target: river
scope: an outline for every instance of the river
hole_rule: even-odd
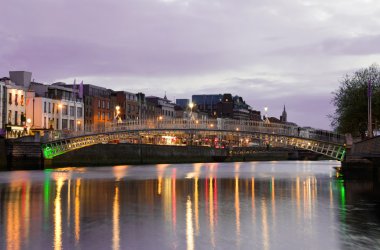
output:
[[[275,249],[380,249],[380,214],[379,203],[361,193],[370,183],[352,185],[336,178],[334,167],[340,164],[335,161],[274,161],[268,162],[216,163],[97,167],[48,169],[43,171],[22,171],[0,172],[0,249]]]

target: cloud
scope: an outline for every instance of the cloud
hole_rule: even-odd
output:
[[[168,92],[173,97],[187,97],[197,93],[219,93],[228,92],[244,96],[254,108],[271,103],[278,105],[278,112],[282,111],[282,105],[289,102],[293,112],[306,115],[299,115],[299,121],[310,121],[303,108],[311,103],[315,106],[319,117],[333,108],[328,101],[333,90],[337,88],[340,77],[354,69],[364,67],[379,61],[380,18],[377,13],[380,9],[380,2],[367,0],[317,0],[299,1],[217,0],[112,0],[108,1],[96,0],[75,1],[71,0],[39,0],[27,1],[15,0],[2,3],[2,16],[0,24],[0,75],[6,76],[9,70],[30,70],[37,81],[50,82],[83,78],[86,82],[112,88],[146,92],[151,94]],[[325,128],[329,126],[327,118],[319,118],[315,122]],[[296,104],[296,100],[306,101],[304,105]]]

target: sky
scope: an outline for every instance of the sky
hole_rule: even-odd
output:
[[[331,100],[343,77],[357,70],[380,62],[380,0],[273,0],[269,1],[257,0],[42,0],[3,0],[0,4],[0,76],[8,76],[10,70],[21,70],[32,71],[35,81],[49,83],[60,81],[71,83],[75,80],[122,91],[139,92],[163,97],[166,91],[168,99],[189,98],[194,94],[210,94],[229,93],[242,96],[251,107],[262,112],[268,106],[268,116],[279,117],[285,104],[288,115],[288,119],[301,125],[331,130],[328,115],[335,112]]]

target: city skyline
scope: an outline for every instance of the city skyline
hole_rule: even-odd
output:
[[[75,78],[87,84],[92,84],[113,89],[144,93],[163,97],[166,92],[169,99],[188,98],[195,94],[230,93],[241,96],[255,109],[261,111],[267,106],[269,116],[279,117],[285,103],[288,113],[288,119],[301,125],[329,129],[330,122],[326,115],[333,113],[332,92],[338,88],[340,79],[356,70],[380,61],[379,48],[380,34],[375,32],[380,27],[380,19],[376,14],[380,8],[380,3],[371,0],[363,1],[282,1],[278,0],[267,3],[256,1],[229,1],[171,0],[93,1],[89,2],[59,1],[48,2],[40,0],[28,2],[14,1],[2,4],[3,16],[0,26],[0,76],[8,76],[8,70],[25,70],[33,72],[33,77],[36,81],[49,83],[61,81],[71,84]]]

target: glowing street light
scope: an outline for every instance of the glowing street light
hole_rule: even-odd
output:
[[[268,106],[264,107],[265,117],[265,121],[263,122],[267,123],[271,123],[270,122],[268,118],[268,107],[266,107]]]
[[[115,118],[118,124],[122,122],[120,116],[121,111],[120,110],[120,106],[119,105],[115,106],[115,108],[116,112],[114,113],[116,113]]]
[[[190,112],[189,117],[192,118],[192,110],[195,105],[193,102],[190,102],[188,105],[190,109]]]

